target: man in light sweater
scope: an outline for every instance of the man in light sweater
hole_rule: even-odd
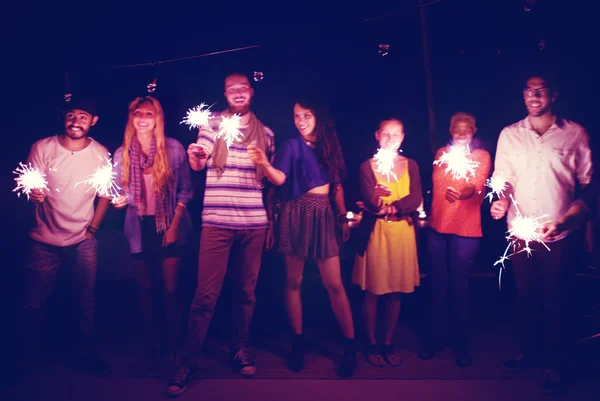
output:
[[[110,203],[110,199],[100,198],[96,209],[94,205],[97,195],[94,189],[83,183],[94,171],[105,163],[109,154],[106,148],[88,136],[89,129],[96,124],[98,119],[94,102],[88,99],[73,97],[64,112],[64,133],[39,140],[31,148],[27,162],[47,175],[47,190],[32,190],[29,199],[35,203],[35,226],[30,232],[30,244],[25,269],[25,298],[23,314],[23,352],[20,361],[24,368],[33,368],[40,358],[41,325],[44,306],[51,295],[60,269],[66,267],[67,261],[72,267],[70,273],[74,298],[79,310],[81,335],[76,352],[76,367],[94,376],[107,376],[110,371],[109,365],[93,352],[93,340],[95,306],[94,293],[97,265],[97,242],[95,235]]]
[[[557,221],[566,213],[573,202],[576,189],[588,185],[592,176],[592,160],[588,133],[579,124],[557,116],[552,107],[559,93],[546,77],[531,76],[522,92],[528,114],[526,118],[505,128],[500,135],[497,146],[494,175],[504,177],[508,182],[515,203],[509,198],[502,198],[492,203],[491,214],[494,219],[500,219],[507,213],[509,230],[518,211],[522,216],[535,217],[546,215],[548,220]],[[568,330],[570,287],[575,274],[573,263],[576,249],[573,236],[562,230],[558,235],[546,235],[550,252],[539,242],[530,243],[531,252],[520,252],[511,257],[518,301],[520,353],[503,364],[507,372],[520,371],[540,364],[546,369],[544,377],[544,390],[549,393],[555,393],[565,388],[564,376],[569,347]],[[522,240],[517,243],[523,249],[525,245]]]

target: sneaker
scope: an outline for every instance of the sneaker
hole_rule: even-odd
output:
[[[531,367],[531,360],[523,354],[519,354],[514,357],[507,360],[503,363],[504,370],[508,373],[515,373],[520,372],[526,370]]]
[[[403,362],[401,358],[399,358],[395,351],[395,350],[391,344],[384,345],[384,346],[382,350],[383,358],[391,367],[395,367],[400,366]]]
[[[369,364],[376,367],[384,367],[385,363],[378,347],[376,344],[368,344],[365,356]]]
[[[543,387],[545,394],[550,395],[556,395],[562,393],[566,390],[566,384],[559,373],[553,369],[547,369],[544,374]]]
[[[177,397],[184,393],[187,389],[189,383],[195,373],[196,369],[195,365],[183,365],[179,367],[170,383],[168,384],[167,391],[167,395],[170,397]]]
[[[243,376],[253,376],[256,372],[256,366],[254,361],[251,357],[249,352],[242,348],[234,355],[232,362],[235,370]]]
[[[470,351],[466,349],[461,349],[463,350],[458,350],[456,354],[456,363],[458,367],[464,368],[470,366],[472,363],[472,357]]]
[[[107,377],[110,373],[110,367],[108,363],[101,359],[95,354],[88,354],[88,355],[80,357],[76,363],[76,368],[84,372],[94,376],[101,377]]]
[[[292,342],[292,348],[291,352],[289,356],[288,365],[290,369],[294,372],[300,372],[304,367],[304,344],[302,335],[294,335]]]

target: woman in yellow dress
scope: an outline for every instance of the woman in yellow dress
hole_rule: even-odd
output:
[[[396,119],[383,120],[375,134],[381,148],[393,154],[393,167],[389,174],[380,172],[374,157],[361,163],[359,180],[362,200],[366,212],[359,228],[357,252],[353,273],[353,282],[364,290],[363,317],[368,343],[366,356],[369,363],[380,367],[385,365],[398,366],[402,363],[391,344],[399,316],[402,293],[412,293],[420,283],[415,231],[411,215],[420,206],[422,198],[419,169],[415,161],[399,155],[398,151],[404,139],[404,128],[402,122]],[[375,333],[378,302],[381,296],[385,296],[385,326],[383,342],[378,344]]]

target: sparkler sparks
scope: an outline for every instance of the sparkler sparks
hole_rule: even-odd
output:
[[[491,192],[486,195],[486,198],[489,198],[490,204],[494,195],[495,195],[499,198],[504,196],[504,192],[507,188],[507,182],[504,177],[500,175],[496,175],[486,181],[486,186],[491,189]]]
[[[185,124],[189,126],[189,129],[202,127],[207,125],[209,120],[212,116],[210,111],[210,107],[207,107],[207,104],[201,102],[201,104],[192,108],[188,110],[186,116],[179,124]]]
[[[384,148],[380,148],[374,156],[376,163],[376,172],[386,176],[388,181],[390,181],[390,174],[397,182],[397,177],[394,171],[394,159],[398,153],[394,151]]]
[[[237,114],[235,114],[230,117],[222,116],[222,120],[221,122],[219,131],[215,137],[215,139],[223,136],[227,146],[229,148],[233,142],[240,140],[244,135],[239,131],[241,116]]]
[[[434,161],[433,164],[439,166],[446,165],[445,174],[451,172],[454,180],[461,179],[465,179],[468,183],[469,176],[475,177],[475,169],[480,163],[471,159],[470,156],[470,151],[468,146],[452,145],[448,151],[444,151],[438,160]]]
[[[529,257],[532,251],[530,247],[530,242],[539,242],[549,251],[551,250],[542,239],[541,230],[548,221],[541,221],[549,216],[547,214],[537,217],[522,216],[517,206],[517,203],[511,194],[509,196],[516,210],[516,215],[511,222],[511,227],[506,238],[509,242],[502,256],[494,264],[494,266],[501,264],[499,275],[499,288],[501,284],[502,271],[506,269],[504,262],[512,256],[522,252],[526,252]],[[519,239],[524,242],[524,247],[517,249]],[[513,248],[513,253],[508,254],[511,247]]]
[[[91,186],[88,190],[93,188],[99,196],[110,198],[114,201],[119,196],[119,192],[121,189],[116,183],[116,173],[114,167],[117,165],[112,163],[112,160],[108,158],[104,158],[106,163],[96,169],[86,180],[76,183],[75,186],[81,183]]]
[[[44,189],[48,190],[47,184],[46,175],[38,169],[33,167],[30,162],[28,165],[19,162],[19,167],[12,172],[18,175],[15,179],[17,185],[12,191],[17,193],[18,198],[24,193],[29,200],[31,191],[35,189]]]

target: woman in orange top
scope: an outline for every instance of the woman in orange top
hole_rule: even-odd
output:
[[[454,180],[450,173],[446,174],[444,166],[434,165],[432,174],[433,194],[429,224],[428,253],[431,257],[430,262],[432,301],[432,322],[431,329],[419,354],[420,359],[431,359],[440,348],[448,341],[449,327],[453,328],[451,335],[456,352],[456,364],[461,367],[469,366],[472,362],[468,336],[469,312],[469,277],[477,255],[482,235],[480,210],[485,194],[484,187],[491,168],[491,158],[488,152],[482,149],[478,149],[472,139],[477,129],[475,117],[466,113],[457,113],[451,118],[450,131],[453,146],[469,146],[472,160],[479,163],[475,170],[475,177],[469,176],[467,180]],[[443,147],[437,151],[434,160],[438,160],[447,149]]]

